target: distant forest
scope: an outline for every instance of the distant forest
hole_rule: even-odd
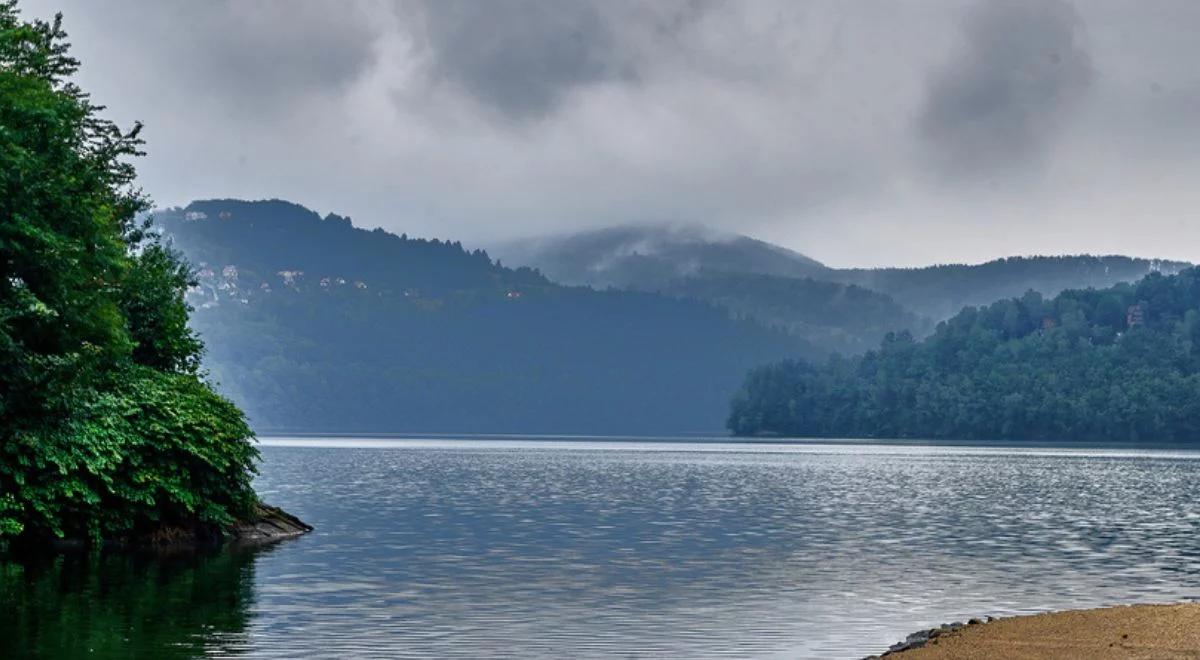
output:
[[[1122,441],[1183,441],[1200,439],[1200,270],[1189,269],[1175,275],[1152,273],[1133,285],[1123,284],[1100,290],[1068,290],[1049,300],[1034,292],[979,308],[968,308],[938,326],[932,336],[918,342],[907,332],[888,334],[879,349],[854,358],[835,357],[818,365],[804,360],[783,361],[753,370],[734,400],[727,425],[735,434],[819,437],[857,437]]]
[[[245,408],[257,430],[418,432],[625,433],[715,432],[721,427],[730,394],[751,366],[793,355],[822,356],[802,339],[749,320],[740,320],[710,303],[640,292],[604,291],[555,285],[533,269],[505,269],[481,251],[467,251],[459,244],[356,229],[346,217],[320,215],[291,203],[212,200],[155,213],[155,223],[196,267],[196,281],[187,298],[196,311],[191,322],[209,347],[204,363],[223,391]]]
[[[359,229],[345,216],[319,214],[287,201],[208,200],[154,213],[155,227],[191,262],[195,277],[186,299],[195,310],[190,323],[207,343],[204,365],[221,390],[245,410],[258,431],[641,434],[715,433],[726,423],[737,433],[927,435],[926,417],[944,409],[971,421],[940,422],[938,436],[968,433],[967,437],[1062,434],[1044,415],[1067,415],[1054,397],[1018,408],[1029,418],[996,420],[978,403],[960,402],[961,397],[985,397],[977,378],[993,378],[978,355],[973,370],[940,366],[914,391],[915,409],[891,389],[869,390],[860,375],[830,381],[831,392],[850,400],[795,397],[788,388],[883,360],[932,333],[935,344],[970,319],[1017,314],[1022,324],[1004,326],[1004,341],[1034,341],[1075,331],[1067,301],[1098,294],[1080,291],[1049,303],[1032,293],[1016,301],[1018,311],[968,310],[939,327],[925,314],[982,299],[987,302],[1026,291],[1105,286],[1185,265],[1122,257],[1046,257],[1006,259],[975,266],[941,266],[919,269],[837,270],[780,247],[743,237],[715,238],[693,232],[630,228],[574,237],[550,263],[566,264],[597,281],[613,276],[626,285],[601,289],[561,284],[534,267],[505,268],[487,252],[453,242]],[[1101,329],[1125,333],[1123,314],[1142,299],[1120,287],[1106,292],[1104,322],[1089,330],[1090,346],[1113,345]],[[1013,360],[990,354],[1000,374],[1012,369]],[[730,399],[745,380],[732,418],[726,420]],[[1054,360],[1082,349],[1076,341]]]

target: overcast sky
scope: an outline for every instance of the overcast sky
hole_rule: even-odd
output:
[[[1200,2],[1159,0],[879,1],[648,2],[545,0],[316,2],[277,0],[24,0],[26,16],[48,16],[60,9],[83,69],[79,81],[119,122],[145,121],[149,155],[139,164],[143,186],[164,207],[203,197],[282,198],[353,217],[355,224],[485,245],[498,240],[634,222],[694,222],[778,242],[833,265],[902,265],[981,260],[1012,254],[1104,252],[1200,261]]]

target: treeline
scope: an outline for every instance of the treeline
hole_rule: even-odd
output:
[[[916,268],[831,269],[822,279],[857,285],[887,294],[917,314],[936,320],[946,319],[967,306],[987,305],[994,301],[1021,295],[1029,289],[1050,297],[1068,289],[1105,288],[1121,282],[1133,282],[1152,272],[1172,274],[1190,266],[1188,263],[1110,255],[1007,257],[976,265],[948,264]]]
[[[979,308],[968,308],[938,326],[933,335],[919,342],[906,333],[888,334],[880,348],[853,359],[835,357],[820,365],[795,359],[753,369],[733,402],[727,426],[737,435],[775,434],[788,436],[1123,441],[1190,441],[1200,439],[1200,272],[1190,268],[1174,276],[1153,273],[1133,285],[1122,284],[1101,290],[1068,290],[1049,300],[1034,292]]]
[[[488,287],[545,285],[549,282],[533,269],[508,269],[496,264],[484,250],[466,251],[459,242],[412,238],[379,230],[371,231],[353,227],[351,219],[330,213],[323,217],[300,205],[280,200],[254,201],[225,199],[196,201],[185,207],[154,211],[154,221],[197,266],[202,263],[218,269],[228,264],[241,268],[243,278],[274,282],[279,271],[298,271],[315,283],[323,276],[339,276],[368,283],[373,289],[425,294],[435,294]]]

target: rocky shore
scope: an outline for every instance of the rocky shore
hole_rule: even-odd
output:
[[[1020,660],[1053,660],[1200,658],[1200,602],[1164,605],[1138,605],[1054,612],[1019,617],[972,619],[965,624],[958,622],[914,633],[884,652],[867,658],[901,657],[905,660],[916,660],[1010,658]]]
[[[314,530],[313,527],[279,508],[260,503],[256,506],[255,517],[249,520],[237,522],[229,532],[228,542],[243,545],[269,543],[299,536]]]
[[[960,622],[947,623],[935,628],[925,629],[910,634],[902,641],[895,643],[882,653],[878,655],[867,656],[862,660],[875,660],[895,654],[923,647],[945,635],[957,632],[966,627],[985,623],[996,620],[996,617],[987,616],[982,618],[971,618],[966,623]]]
[[[127,537],[105,540],[104,544],[110,547],[172,551],[218,547],[225,544],[240,546],[262,545],[300,536],[313,530],[312,526],[279,508],[258,502],[252,514],[224,529],[208,525],[165,525],[152,531]],[[82,539],[69,538],[51,541],[55,548],[65,550],[87,546],[87,542]]]

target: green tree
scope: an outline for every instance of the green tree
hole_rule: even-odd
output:
[[[122,292],[120,303],[134,347],[132,355],[136,362],[156,369],[194,373],[199,369],[202,344],[188,326],[189,309],[183,296],[192,280],[189,268],[179,257],[158,243],[151,243],[133,258]]]
[[[219,529],[250,509],[254,501],[250,483],[256,451],[242,414],[197,375],[202,345],[187,327],[187,266],[153,239],[135,219],[150,203],[136,186],[132,158],[141,155],[140,125],[126,132],[100,115],[102,109],[70,80],[80,64],[69,55],[60,15],[51,22],[22,20],[14,0],[0,0],[0,448],[0,536],[87,536],[93,539],[150,533],[166,525]]]

